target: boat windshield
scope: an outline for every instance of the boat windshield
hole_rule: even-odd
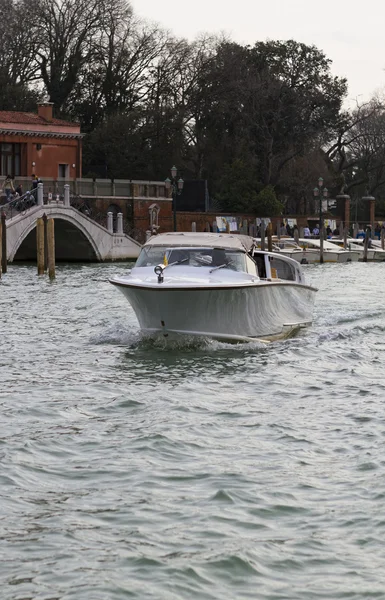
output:
[[[134,267],[146,267],[155,266],[159,264],[188,266],[199,267],[205,266],[214,268],[217,267],[228,268],[233,270],[247,272],[246,259],[246,254],[242,251],[218,248],[200,247],[178,247],[172,248],[156,245],[143,247]]]

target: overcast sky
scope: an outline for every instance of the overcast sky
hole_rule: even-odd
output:
[[[325,0],[317,2],[310,0],[194,0],[188,2],[181,0],[131,0],[136,15],[157,22],[172,31],[175,35],[193,40],[201,32],[214,33],[224,32],[230,35],[233,40],[243,44],[251,44],[268,39],[280,40],[293,39],[310,45],[314,44],[332,60],[332,74],[348,78],[349,88],[349,100],[362,102],[369,99],[376,91],[385,92],[385,0]]]

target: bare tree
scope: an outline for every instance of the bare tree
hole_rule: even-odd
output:
[[[385,183],[385,105],[381,99],[373,98],[370,102],[357,106],[354,111],[341,115],[341,123],[337,135],[330,146],[323,151],[324,157],[337,192],[342,193],[349,193],[356,188],[365,189],[367,193],[373,193],[377,188]]]
[[[5,76],[9,85],[26,84],[37,80],[37,66],[35,60],[36,52],[39,46],[39,41],[34,33],[29,31],[31,14],[31,4],[23,1],[9,0],[0,0],[0,71]]]
[[[104,5],[103,0],[36,0],[32,30],[39,32],[40,46],[36,58],[40,73],[50,100],[60,111],[78,81],[82,67],[89,61],[93,60],[93,36],[100,26]]]
[[[83,118],[87,127],[91,129],[106,118],[114,114],[128,112],[143,107],[151,88],[151,70],[167,42],[167,34],[155,25],[148,25],[135,17],[129,4],[124,0],[105,0],[101,24],[93,39],[93,60],[84,64],[79,81],[73,93],[69,98],[68,103],[71,112],[78,112]]]

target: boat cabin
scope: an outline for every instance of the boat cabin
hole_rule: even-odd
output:
[[[134,267],[156,267],[160,265],[163,269],[170,266],[191,267],[197,268],[209,267],[211,272],[221,269],[244,273],[269,281],[280,280],[304,283],[302,272],[297,262],[287,257],[259,250],[255,245],[253,238],[239,235],[206,233],[170,233],[154,236],[144,245]]]

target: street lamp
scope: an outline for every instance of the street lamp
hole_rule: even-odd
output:
[[[172,189],[173,218],[173,228],[174,232],[177,231],[176,208],[176,198],[182,193],[184,182],[182,178],[177,179],[177,175],[178,171],[176,166],[174,166],[170,169],[171,175],[171,179],[166,178],[165,183],[166,191]]]
[[[323,264],[324,260],[323,259],[323,250],[324,234],[323,213],[322,200],[328,197],[328,191],[325,187],[322,191],[324,181],[321,176],[318,181],[318,187],[315,187],[313,191],[315,198],[319,197],[319,228],[320,250],[320,264]]]

